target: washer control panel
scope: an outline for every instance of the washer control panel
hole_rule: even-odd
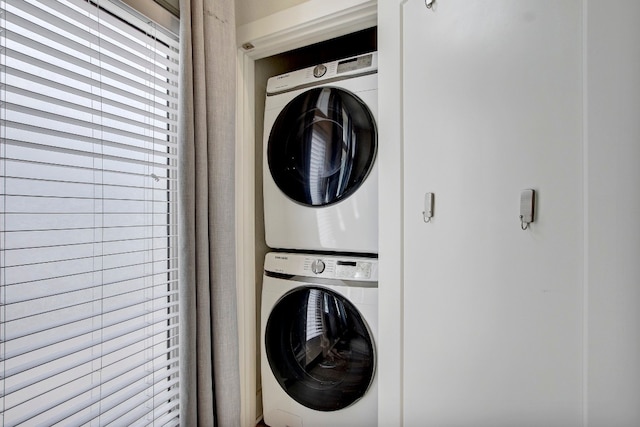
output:
[[[303,267],[305,271],[310,271],[316,276],[328,278],[363,280],[371,279],[372,274],[372,265],[371,261],[364,259],[355,259],[350,257],[346,258],[334,257],[329,258],[323,257],[324,258],[305,257]]]
[[[332,255],[315,255],[291,253],[275,253],[273,252],[266,255],[265,262],[265,271],[282,274],[294,275],[312,277],[320,277],[330,279],[356,280],[363,281],[377,281],[377,259],[373,258]]]

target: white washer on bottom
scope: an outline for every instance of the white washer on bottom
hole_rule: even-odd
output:
[[[378,301],[377,276],[377,259],[372,258],[285,253],[274,253],[266,255],[261,308],[261,369],[264,422],[271,427],[376,426],[377,422],[376,348]]]

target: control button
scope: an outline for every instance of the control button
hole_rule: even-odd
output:
[[[315,274],[319,274],[323,272],[325,269],[325,263],[321,260],[314,260],[311,265],[311,269]]]
[[[314,68],[313,73],[314,77],[318,78],[324,76],[327,70],[327,68],[326,66],[321,64],[322,65],[318,65]]]

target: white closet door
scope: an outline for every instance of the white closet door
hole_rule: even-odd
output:
[[[435,12],[426,8],[423,0],[402,2],[404,159],[404,425],[409,426],[578,426],[582,421],[584,220],[583,185],[582,1],[566,0],[469,2],[464,0],[438,0]],[[519,220],[520,194],[523,189],[535,189],[537,196],[535,222],[523,231]],[[435,194],[434,216],[429,224],[423,221],[424,195],[427,191]]]

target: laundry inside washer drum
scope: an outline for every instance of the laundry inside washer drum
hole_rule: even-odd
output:
[[[317,287],[305,287],[293,290],[282,297],[274,307],[267,322],[265,333],[265,348],[270,367],[280,385],[290,397],[306,407],[321,411],[335,411],[349,406],[365,394],[373,379],[375,367],[375,352],[373,340],[367,326],[355,306],[344,297],[330,290]]]
[[[355,192],[366,179],[374,164],[377,146],[377,131],[374,117],[367,106],[355,95],[345,90],[333,87],[322,87],[308,90],[291,100],[283,109],[272,127],[267,146],[267,156],[269,168],[274,181],[281,191],[294,201],[310,206],[323,206],[339,202]]]

